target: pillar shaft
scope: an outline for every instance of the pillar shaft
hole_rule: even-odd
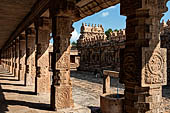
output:
[[[127,16],[126,25],[126,45],[125,49],[121,50],[121,65],[120,78],[121,82],[125,84],[125,103],[124,107],[125,113],[163,113],[162,100],[162,85],[165,85],[167,81],[166,74],[167,76],[166,69],[166,49],[160,47],[160,21],[162,14],[166,10],[165,1],[151,1],[137,0],[139,1],[131,0],[121,0],[120,5],[121,3],[121,14]]]
[[[52,79],[51,94],[51,108],[53,109],[57,108],[55,109],[67,108],[73,106],[72,93],[72,87],[70,77],[70,42],[71,32],[73,31],[72,24],[73,17],[75,6],[76,1],[72,0],[74,1],[63,0],[62,2],[53,0],[51,2],[50,14],[52,18],[52,34],[54,43],[53,44],[52,66],[53,75]],[[60,4],[60,7],[58,7],[58,4]],[[56,13],[56,9],[60,9],[57,11]]]
[[[21,34],[20,37],[20,43],[21,41],[20,46],[20,67],[19,65],[20,71],[20,80],[24,80],[25,74],[26,65],[25,67],[26,52],[26,48],[25,50],[26,46],[26,41],[25,34]]]
[[[28,32],[26,30],[25,37],[25,66],[24,67],[25,69],[24,72],[25,70],[24,75],[24,84],[26,87],[27,83],[27,77],[29,70],[29,68],[27,64],[28,64]]]
[[[17,50],[16,43],[17,43],[15,39],[14,46],[14,76],[17,76],[17,68],[16,70],[17,66]]]
[[[27,36],[27,85],[34,85],[35,83],[35,76],[36,74],[35,69],[36,71],[35,66],[35,29],[34,25],[32,25],[26,30],[28,31],[26,31],[28,35]]]
[[[49,70],[49,53],[48,48],[49,50],[50,31],[50,23],[49,18],[45,17],[41,17],[35,22],[36,28],[36,42],[35,40],[36,48],[36,52],[35,56],[36,62],[35,60],[36,72],[36,83],[37,87],[36,88],[36,92],[39,94],[46,93],[50,93],[50,78],[51,78]]]

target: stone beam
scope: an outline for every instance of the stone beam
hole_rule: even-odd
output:
[[[21,22],[10,36],[9,38],[4,45],[3,47],[4,49],[6,45],[7,45],[18,36],[19,36],[19,34],[32,24],[34,21],[34,19],[39,17],[48,9],[48,5],[50,0],[38,0],[35,4],[30,12]]]
[[[101,10],[117,4],[121,1],[117,0],[86,0],[77,0],[76,3],[77,1],[75,8],[77,9],[72,13],[76,14],[74,16],[74,21],[77,21],[83,18],[91,15],[100,11]],[[53,0],[38,0],[34,5],[32,9],[28,14],[21,22],[17,27],[11,34],[9,38],[3,46],[2,48],[6,48],[6,44],[7,45],[18,36],[19,36],[19,34],[32,24],[35,20],[37,18],[41,16],[49,7],[49,2]],[[58,3],[61,4],[61,3],[62,2]]]

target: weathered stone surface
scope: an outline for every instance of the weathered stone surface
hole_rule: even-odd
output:
[[[27,32],[29,32],[28,35],[28,49],[27,54],[28,52],[27,64],[27,68],[28,66],[27,71],[28,69],[27,74],[27,85],[31,85],[35,84],[35,73],[36,75],[35,70],[35,29],[33,24],[31,27],[27,29]]]
[[[114,113],[123,113],[123,107],[124,97],[117,98],[116,95],[107,93],[106,93],[100,96],[100,108],[102,113],[113,113],[114,110]],[[123,95],[118,95],[121,96]]]
[[[20,59],[21,57],[20,62],[20,73],[21,71],[20,76],[21,74],[20,79],[20,80],[24,80],[25,74],[25,68],[26,68],[25,64],[26,54],[26,50],[25,46],[26,42],[25,39],[21,39],[21,43],[20,48],[21,46],[20,51]],[[25,38],[24,34],[23,36],[22,34],[23,38]]]
[[[136,1],[134,0],[130,1],[126,0],[121,0],[121,14],[127,16],[126,35],[126,44],[125,48],[121,53],[121,65],[120,76],[121,82],[125,83],[125,109],[124,109],[126,113],[154,113],[163,113],[164,111],[162,108],[162,85],[166,85],[167,79],[166,66],[166,49],[160,47],[160,20],[162,16],[162,13],[166,11],[165,1],[150,1],[140,0]]]
[[[50,78],[51,80],[51,75],[49,71],[50,64],[49,60],[50,62],[49,55],[49,41],[51,37],[50,36],[50,20],[48,18],[42,17],[38,20],[37,27],[36,25],[38,32],[38,39],[36,43],[37,43],[37,47],[35,51],[35,56],[37,53],[37,57],[36,55],[35,59],[37,63],[36,72],[37,70],[36,74],[37,80],[37,92],[38,94],[45,93],[49,93],[50,91],[50,87],[51,83]]]
[[[73,107],[74,105],[72,97],[72,87],[70,77],[70,43],[71,33],[73,30],[72,23],[72,16],[73,10],[75,7],[75,1],[68,1],[64,0],[60,6],[60,8],[62,7],[65,11],[59,9],[58,13],[53,11],[57,8],[58,8],[58,1],[56,1],[52,2],[50,10],[50,13],[52,17],[52,34],[54,43],[53,44],[52,63],[52,69],[53,73],[51,89],[51,108],[53,109],[58,108]],[[62,97],[61,99],[57,99],[56,94],[58,95],[62,95],[62,93],[65,93]],[[64,87],[68,87],[65,89],[65,92],[62,92],[62,90],[58,91],[56,90]],[[62,105],[57,104],[64,102],[62,101],[66,102],[67,100],[67,103],[63,103]]]
[[[92,24],[91,26],[83,23],[83,24],[81,28],[81,34],[77,42],[78,47],[77,47],[81,56],[80,57],[80,65],[79,69],[82,70],[88,71],[92,71],[104,69],[107,69],[119,71],[119,66],[120,60],[119,58],[120,48],[124,48],[124,42],[126,38],[125,35],[125,30],[113,31],[114,32],[110,33],[110,36],[108,37],[107,38],[104,32],[104,29],[101,24],[97,26]]]

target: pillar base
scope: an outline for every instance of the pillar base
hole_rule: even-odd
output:
[[[162,87],[158,86],[160,87],[154,87],[150,88],[148,87],[144,88],[136,86],[130,86],[126,85],[125,88],[125,102],[124,106],[125,110],[126,113],[164,113],[164,110],[162,100]]]
[[[51,103],[52,105],[50,105],[54,107],[51,107],[57,109],[55,110],[67,108],[74,107],[74,102],[72,98],[72,87],[68,85],[67,86],[63,85],[64,86],[52,86],[53,88],[51,89],[55,88],[55,92],[52,92],[56,94],[54,96],[53,94],[51,95],[56,97],[55,98],[53,97],[50,98],[55,99],[55,102],[56,103],[52,102]],[[54,101],[54,100],[50,100],[53,101]],[[54,103],[55,105],[53,105]]]
[[[37,93],[40,94],[50,93],[50,75],[40,75],[40,77],[37,77]]]

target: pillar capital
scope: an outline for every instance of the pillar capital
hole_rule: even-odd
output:
[[[25,34],[20,34],[19,37],[20,41],[25,41]]]
[[[35,22],[34,21],[35,27],[36,29],[43,30],[50,31],[51,27],[50,29],[51,25],[51,22],[49,18],[50,17],[41,17],[37,18]]]
[[[64,17],[62,16],[67,17],[74,17],[75,13],[76,5],[76,0],[64,0],[60,1],[56,0],[51,0],[50,5],[50,17],[59,16],[61,16]]]
[[[33,23],[32,25],[28,27],[25,31],[25,34],[30,36],[31,35],[35,35],[35,27]]]

